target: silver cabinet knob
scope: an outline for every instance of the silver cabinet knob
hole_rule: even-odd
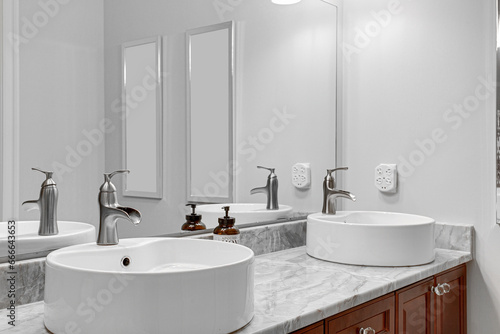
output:
[[[451,288],[449,284],[447,283],[443,283],[442,286],[444,293],[449,293],[451,290]]]
[[[373,328],[369,327],[365,328],[360,328],[359,333],[360,334],[376,334],[376,332]]]

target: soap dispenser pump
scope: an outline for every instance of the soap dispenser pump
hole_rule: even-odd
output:
[[[219,224],[213,231],[213,240],[240,244],[240,232],[238,228],[234,226],[235,222],[235,218],[229,216],[229,212],[230,206],[225,206],[221,208],[225,211],[225,216],[218,219]]]
[[[58,235],[57,212],[58,190],[55,182],[52,178],[53,172],[49,171],[45,171],[35,168],[31,169],[46,174],[46,180],[42,183],[39,198],[38,200],[31,200],[23,202],[22,205],[26,211],[30,211],[36,209],[40,210],[40,223],[38,233],[38,235],[43,236]]]
[[[191,231],[202,230],[206,229],[206,228],[205,224],[201,221],[202,219],[202,215],[198,214],[195,212],[196,206],[196,204],[186,204],[186,206],[191,206],[192,212],[191,214],[187,215],[186,216],[186,222],[182,225],[181,230],[186,231]]]

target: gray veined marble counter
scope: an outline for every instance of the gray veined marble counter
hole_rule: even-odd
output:
[[[412,267],[369,267],[344,265],[317,260],[307,255],[304,246],[277,252],[256,256],[255,287],[255,315],[252,321],[244,328],[235,333],[241,334],[256,333],[288,333],[365,302],[471,260],[472,256],[470,252],[444,249],[436,249],[436,260],[429,264]],[[0,333],[48,333],[43,326],[43,301],[17,307],[17,327],[7,325],[6,310],[0,311]]]

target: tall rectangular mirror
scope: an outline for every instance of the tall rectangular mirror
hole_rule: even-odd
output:
[[[123,94],[122,98],[123,112],[123,125],[124,167],[132,172],[125,177],[124,196],[130,196],[162,199],[162,106],[161,73],[161,37],[154,37],[131,42],[123,43],[122,48],[123,72]]]
[[[222,23],[188,30],[186,35],[187,41],[187,165],[188,172],[187,179],[187,200],[192,202],[209,203],[233,202],[233,175],[232,171],[233,149],[233,22],[227,22]]]

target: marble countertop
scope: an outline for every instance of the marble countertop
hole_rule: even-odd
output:
[[[371,267],[344,265],[317,260],[307,255],[305,246],[257,256],[255,274],[255,317],[245,328],[235,332],[239,334],[260,333],[265,334],[288,333],[408,285],[461,264],[472,260],[471,252],[443,249],[436,249],[436,260],[429,264],[411,267]],[[16,327],[8,326],[8,321],[6,309],[0,311],[0,333],[47,334],[43,322],[43,301],[20,306],[16,310]]]

